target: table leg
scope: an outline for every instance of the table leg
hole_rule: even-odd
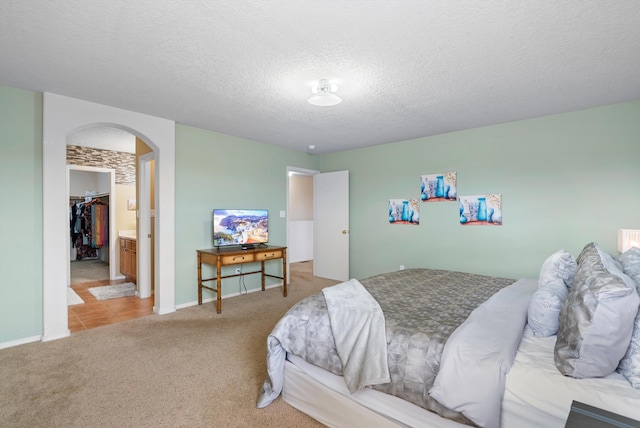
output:
[[[202,303],[202,273],[201,256],[199,252],[198,251],[197,258],[197,263],[198,283],[198,304],[201,305]]]
[[[287,258],[286,253],[286,249],[287,248],[283,249],[283,296],[286,297],[287,295],[287,264],[286,262]]]
[[[217,260],[216,268],[217,272],[217,307],[216,309],[218,314],[222,313],[221,312],[221,264],[220,257],[218,257]]]

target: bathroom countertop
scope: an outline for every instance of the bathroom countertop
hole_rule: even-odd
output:
[[[127,239],[136,240],[136,231],[134,230],[122,230],[118,232],[118,237],[120,238]]]

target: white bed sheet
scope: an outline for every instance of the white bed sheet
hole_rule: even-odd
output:
[[[552,355],[556,337],[538,338],[533,336],[531,329],[527,325],[514,364],[506,378],[505,393],[502,403],[501,428],[563,428],[570,411],[571,402],[575,400],[640,421],[640,390],[633,389],[625,378],[616,373],[600,379],[575,379],[563,376],[555,367]],[[285,370],[283,398],[288,403],[330,427],[365,426],[396,426],[440,428],[459,428],[467,426],[440,417],[433,413],[393,396],[369,388],[350,395],[342,378],[312,365],[293,355],[288,355]]]
[[[580,402],[634,419],[640,420],[640,390],[634,389],[626,379],[618,373],[614,373],[604,378],[590,379],[576,379],[564,376],[555,368],[553,352],[556,336],[541,338],[533,336],[531,328],[527,325],[514,364],[506,378],[505,393],[502,406],[502,427],[531,426],[564,427],[573,400]]]

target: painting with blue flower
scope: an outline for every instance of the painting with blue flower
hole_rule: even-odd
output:
[[[421,178],[421,199],[425,202],[452,201],[457,201],[456,172],[448,172],[446,173],[422,175]]]
[[[388,209],[389,213],[389,223],[394,224],[403,224],[418,225],[420,217],[419,212],[420,205],[418,198],[413,198],[409,199],[390,199]]]
[[[465,225],[502,225],[501,194],[487,194],[485,195],[460,196],[459,203],[460,224]]]

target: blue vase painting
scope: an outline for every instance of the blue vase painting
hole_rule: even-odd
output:
[[[394,224],[419,224],[419,208],[420,206],[418,198],[413,198],[411,199],[390,199],[388,207],[389,223]]]
[[[488,194],[486,195],[460,196],[459,202],[460,206],[460,223],[464,225],[502,225],[501,194]]]
[[[447,172],[449,173],[430,174],[421,176],[421,200],[427,202],[450,201],[457,201],[456,178],[456,172]]]

